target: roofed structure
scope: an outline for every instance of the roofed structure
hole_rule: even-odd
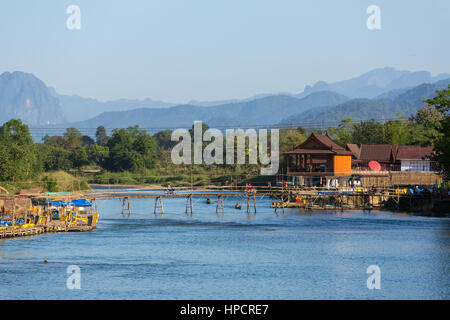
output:
[[[431,170],[429,160],[433,153],[433,147],[408,146],[384,144],[362,144],[359,158],[354,164],[363,169],[366,168],[368,171],[368,162],[372,161],[376,161],[380,163],[382,170],[389,171],[412,171],[411,167],[417,167],[413,170],[423,171],[427,172]],[[423,161],[429,161],[426,163]]]
[[[423,160],[430,159],[433,153],[433,148],[431,147],[409,146],[398,146],[398,152],[397,150],[396,160]]]
[[[355,159],[359,159],[360,155],[360,149],[358,145],[356,144],[347,144],[346,147],[347,150],[351,152]]]
[[[286,161],[287,174],[294,175],[307,175],[311,176],[334,175],[347,175],[351,173],[351,161],[352,153],[332,140],[327,134],[319,136],[312,134],[303,142],[292,150],[284,153]]]

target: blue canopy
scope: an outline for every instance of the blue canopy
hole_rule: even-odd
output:
[[[83,207],[91,207],[92,205],[93,204],[86,199],[75,199],[77,200],[72,200],[70,203],[70,205],[74,206]]]
[[[55,201],[49,200],[47,201],[49,205],[58,206],[67,206],[86,207],[91,207],[92,205],[93,204],[86,199],[76,199],[68,202],[64,201]]]

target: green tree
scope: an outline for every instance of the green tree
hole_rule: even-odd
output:
[[[426,103],[424,107],[417,111],[416,115],[410,118],[409,122],[413,128],[413,133],[411,137],[412,141],[412,144],[415,144],[423,146],[432,146],[440,135],[438,129],[440,121],[443,119],[443,114],[434,106]]]
[[[448,180],[450,179],[450,84],[447,90],[438,90],[435,98],[426,100],[427,103],[433,106],[442,114],[442,118],[436,125],[436,129],[439,134],[435,141],[434,148],[436,155],[435,159],[436,159],[440,169],[443,173],[445,178]]]
[[[82,136],[81,132],[77,129],[73,127],[69,128],[67,128],[65,133],[64,133],[63,137],[65,144],[65,148],[68,150],[73,150],[73,149],[82,145]]]
[[[105,166],[105,163],[109,156],[109,148],[105,146],[95,145],[90,145],[87,149],[88,157],[90,162],[102,167]]]
[[[11,180],[13,181],[26,179],[30,178],[36,174],[36,159],[32,149],[33,145],[33,141],[29,132],[29,127],[17,119],[13,119],[3,124],[0,128],[0,143],[2,146],[0,149],[0,158],[3,163],[0,168],[0,180]]]
[[[345,146],[346,144],[353,143],[354,123],[354,122],[353,118],[346,118],[342,120],[341,121],[341,122],[337,128],[330,128],[326,131],[332,139],[342,146]]]
[[[85,148],[80,146],[73,149],[70,154],[70,159],[72,163],[75,168],[79,169],[83,166],[88,164],[89,163],[88,154]]]
[[[146,133],[144,130],[140,130],[138,126],[133,126],[126,129],[114,129],[111,139],[108,141],[109,157],[105,164],[107,169],[111,171],[137,171],[141,169],[147,169],[154,166],[157,152],[157,145],[154,138]]]
[[[96,143],[101,146],[105,146],[107,143],[109,138],[107,135],[107,134],[106,130],[104,126],[98,126],[96,132]]]
[[[412,125],[406,119],[403,115],[397,113],[397,119],[389,121],[383,125],[383,131],[384,139],[385,143],[400,145],[406,145],[411,144],[412,140],[411,138],[412,132]]]
[[[354,130],[352,134],[352,139],[353,143],[360,144],[358,145],[365,144],[382,144],[387,143],[383,130],[383,125],[373,119],[369,121],[362,121],[354,125]]]
[[[70,159],[70,152],[62,148],[54,146],[50,144],[40,144],[35,145],[37,157],[40,159],[41,165],[45,171],[50,171],[63,170],[67,171],[71,169],[73,165]]]
[[[83,147],[87,147],[91,145],[95,144],[95,142],[91,137],[87,135],[83,135],[81,139],[82,145]]]
[[[291,150],[306,140],[306,138],[305,134],[298,130],[294,129],[281,129],[279,132],[279,147],[281,152],[285,152]]]
[[[175,147],[176,142],[172,141],[171,140],[171,136],[172,132],[169,130],[165,130],[157,133],[153,136],[156,142],[160,148],[167,150],[171,149],[174,145]]]

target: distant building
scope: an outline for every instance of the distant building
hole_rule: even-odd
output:
[[[432,147],[404,146],[385,144],[364,144],[359,147],[355,144],[348,144],[344,147],[340,146],[327,135],[317,135],[311,134],[306,141],[287,152],[283,153],[286,163],[286,172],[280,176],[283,181],[288,181],[291,185],[310,186],[324,186],[328,187],[339,186],[349,186],[382,187],[417,184],[424,185],[433,185],[441,177],[434,171],[432,159],[433,151]],[[369,166],[369,161],[377,161],[381,166],[381,171],[373,171]]]
[[[430,159],[433,153],[433,147],[403,146],[399,146],[396,158],[396,161],[400,163],[400,171],[419,172],[434,172],[433,163]]]
[[[434,172],[433,165],[431,158],[433,151],[433,147],[408,146],[381,144],[362,144],[359,157],[353,162],[353,168],[365,171],[371,170],[367,164],[371,161],[376,161],[381,164],[382,171],[424,172]]]
[[[353,162],[353,168],[358,169],[365,171],[370,171],[368,163],[371,161],[377,161],[381,166],[381,171],[400,171],[400,167],[398,166],[396,162],[397,146],[388,144],[362,144],[360,150],[360,154],[356,161]]]

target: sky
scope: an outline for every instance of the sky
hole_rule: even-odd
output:
[[[98,0],[17,0],[0,2],[0,72],[22,71],[32,73],[62,94],[76,94],[101,100],[150,98],[175,103],[186,103],[191,100],[207,100],[238,99],[264,93],[301,92],[305,85],[311,85],[320,80],[331,82],[352,78],[372,69],[387,66],[410,71],[428,70],[434,75],[450,71],[450,1],[446,0],[382,0],[303,1],[297,0],[110,0],[106,1]],[[366,12],[368,5],[376,5],[380,8],[381,30],[368,30],[366,22],[370,15]],[[80,7],[81,29],[69,30],[65,24],[70,15],[66,11],[71,4]]]

